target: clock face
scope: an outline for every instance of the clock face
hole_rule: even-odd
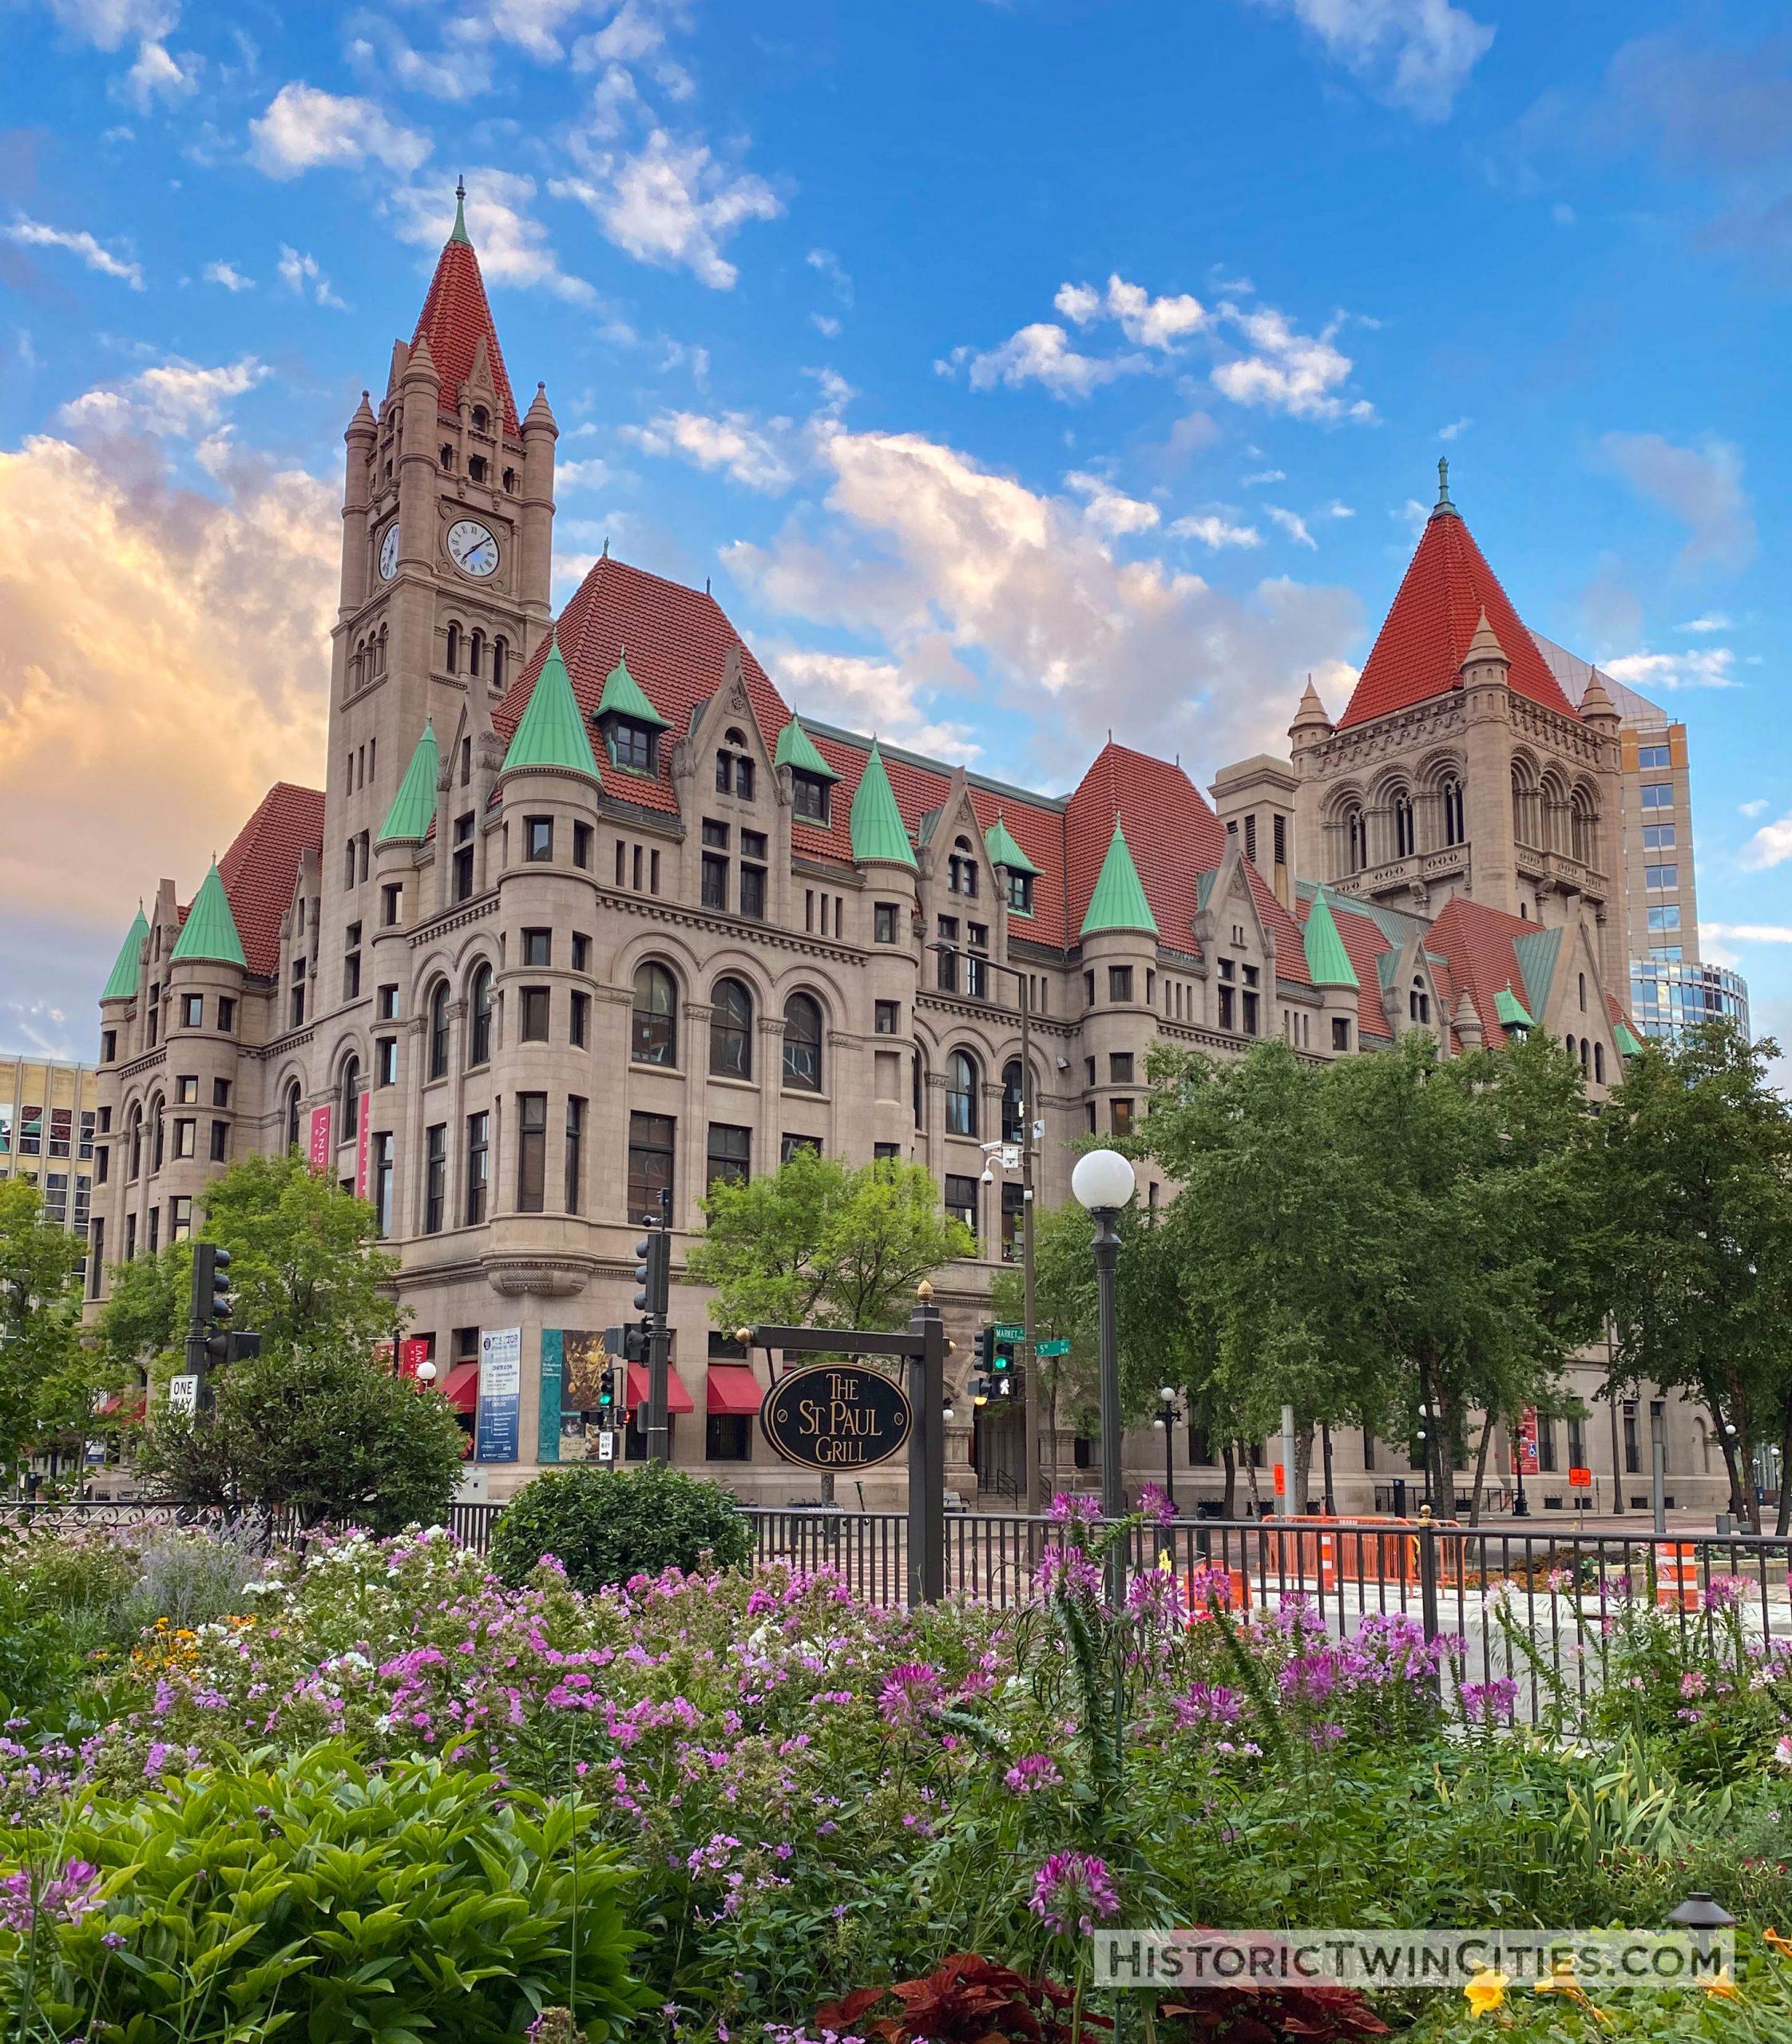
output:
[[[382,539],[379,555],[379,569],[383,579],[389,580],[394,576],[398,564],[399,533],[398,525],[395,522],[387,529]]]
[[[446,537],[447,552],[455,564],[468,575],[482,578],[494,573],[499,562],[498,541],[486,526],[475,520],[462,520],[450,527]]]

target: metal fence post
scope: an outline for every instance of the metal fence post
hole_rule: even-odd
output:
[[[1421,1623],[1425,1640],[1429,1644],[1439,1636],[1437,1527],[1429,1517],[1421,1515],[1418,1528],[1419,1563],[1421,1606]]]

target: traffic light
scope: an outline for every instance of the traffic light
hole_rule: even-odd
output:
[[[666,1229],[655,1227],[636,1244],[637,1288],[633,1301],[636,1311],[650,1318],[664,1318],[669,1309],[671,1234]]]
[[[995,1325],[991,1323],[980,1326],[976,1332],[973,1341],[974,1361],[979,1367],[993,1373],[996,1366],[997,1345]]]
[[[1001,1400],[1014,1396],[1017,1375],[1015,1367],[1013,1347],[1010,1345],[993,1341],[989,1392],[992,1398]]]
[[[229,1284],[230,1250],[219,1245],[201,1242],[194,1245],[192,1270],[189,1329],[187,1342],[187,1368],[196,1406],[209,1404],[209,1394],[203,1386],[208,1365],[250,1360],[260,1353],[261,1337],[258,1333],[232,1329],[235,1299]]]

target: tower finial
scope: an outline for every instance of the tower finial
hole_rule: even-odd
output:
[[[455,220],[450,238],[450,242],[466,244],[470,240],[466,225],[464,214],[465,188],[463,177],[458,175],[455,192],[457,208]]]
[[[1437,463],[1438,476],[1438,497],[1430,515],[1433,519],[1460,516],[1450,497],[1448,477],[1449,463],[1447,457],[1440,457]]]

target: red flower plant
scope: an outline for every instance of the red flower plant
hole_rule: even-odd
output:
[[[950,1955],[932,1975],[886,1987],[858,1990],[815,2010],[817,2026],[839,2032],[857,2031],[885,2039],[887,2044],[1070,2044],[1073,2028],[1068,2013],[1074,2000],[1068,1991],[1048,1979],[1030,1979],[1012,1969],[973,1953]],[[888,1996],[899,2003],[899,2012],[862,2022],[860,2018]],[[1084,2011],[1082,2026],[1112,2030],[1112,2020]]]

